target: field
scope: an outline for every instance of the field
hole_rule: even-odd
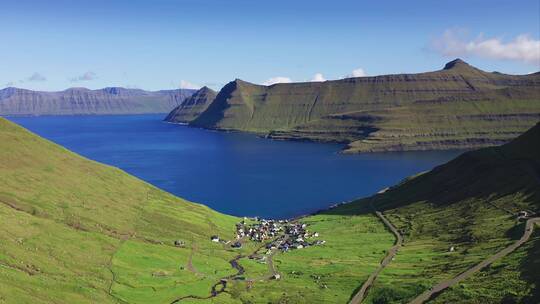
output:
[[[394,243],[394,237],[374,215],[349,216],[322,214],[306,218],[301,221],[307,224],[310,230],[320,233],[320,238],[325,240],[326,244],[279,254],[273,258],[282,279],[266,282],[255,282],[252,288],[246,291],[245,282],[237,282],[232,288],[232,295],[245,303],[346,303],[354,292],[377,266],[384,256],[387,250]]]

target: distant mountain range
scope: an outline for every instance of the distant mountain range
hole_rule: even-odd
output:
[[[500,144],[516,137],[540,120],[540,73],[525,75],[509,75],[496,72],[485,72],[470,65],[459,58],[446,64],[442,70],[415,74],[402,74],[352,78],[331,81],[275,84],[270,86],[257,85],[237,79],[227,84],[217,93],[205,88],[188,99],[169,114],[166,120],[172,122],[180,122],[203,128],[253,132],[270,138],[348,143],[345,153],[363,152],[473,148]]]
[[[156,113],[167,113],[180,104],[187,97],[193,94],[196,90],[183,89],[152,91],[146,91],[138,89],[130,89],[118,87],[111,87],[95,90],[83,88],[72,88],[57,92],[51,92],[35,91],[11,87],[0,90],[0,115],[80,115],[103,114],[133,114]]]

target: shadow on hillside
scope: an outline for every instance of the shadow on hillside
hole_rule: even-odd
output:
[[[323,214],[346,215],[356,215],[374,212],[369,203],[372,203],[379,212],[420,202],[425,202],[436,207],[442,207],[465,201],[478,201],[489,202],[505,196],[520,193],[524,199],[520,200],[525,202],[532,211],[538,212],[540,208],[540,184],[537,174],[540,170],[540,163],[535,160],[509,157],[496,148],[489,148],[466,153],[451,161],[434,169],[429,172],[405,181],[382,194],[379,194],[331,209],[319,212]],[[516,206],[500,206],[511,208]]]
[[[521,300],[522,303],[527,304],[540,303],[540,239],[535,239],[531,247],[529,247],[526,254],[526,258],[522,259],[522,260],[519,266],[521,272],[521,276],[525,281],[533,283],[534,287],[529,295]],[[540,233],[537,229],[533,235],[537,237],[540,236]]]

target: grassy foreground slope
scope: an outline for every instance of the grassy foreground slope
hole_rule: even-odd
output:
[[[486,148],[464,154],[444,165],[440,166],[429,172],[409,179],[382,194],[337,208],[331,212],[341,214],[363,214],[370,202],[385,214],[404,236],[404,244],[393,261],[382,272],[368,295],[367,303],[405,303],[440,281],[455,276],[518,239],[523,233],[523,223],[516,220],[516,214],[522,210],[538,213],[540,209],[540,124],[537,125],[510,143],[499,147]],[[526,245],[481,273],[436,297],[433,303],[538,303],[540,299],[540,264],[538,259],[540,236],[537,232]]]
[[[458,59],[446,64],[443,70],[414,74],[403,74],[353,78],[321,82],[287,83],[264,86],[254,84],[237,79],[224,86],[214,99],[204,101],[206,109],[196,117],[192,117],[189,106],[185,111],[179,109],[167,117],[169,121],[188,121],[195,126],[207,128],[253,132],[276,139],[327,141],[349,143],[346,152],[351,153],[359,152],[473,148],[502,144],[516,137],[535,124],[540,117],[540,73],[525,75],[508,75],[495,72],[485,72]]]
[[[133,301],[145,302],[150,299],[155,302],[163,302],[180,295],[190,293],[206,294],[219,272],[232,272],[227,262],[232,255],[225,251],[211,252],[207,245],[211,234],[232,235],[236,219],[213,211],[204,206],[187,202],[157,189],[117,169],[87,160],[35,135],[0,117],[0,235],[0,302],[15,303],[99,303]],[[198,254],[216,269],[202,278],[179,267],[185,264],[193,245],[200,247]],[[186,248],[173,248],[173,241],[178,239],[186,241]],[[144,299],[144,290],[153,292]],[[197,290],[192,285],[201,286]]]
[[[345,303],[358,286],[377,266],[394,239],[371,213],[359,216],[324,214],[309,217],[304,220],[312,231],[317,231],[326,242],[325,246],[316,246],[275,256],[273,262],[281,276],[281,280],[268,280],[272,272],[269,264],[262,264],[247,258],[265,244],[246,241],[242,249],[233,249],[228,245],[210,242],[210,236],[216,234],[225,239],[232,239],[237,218],[217,213],[204,206],[187,202],[164,192],[117,169],[85,159],[59,146],[41,138],[0,117],[0,247],[0,303],[169,303],[182,298],[181,303]],[[230,277],[226,290],[216,297],[207,299],[213,286],[225,277]],[[246,272],[238,277],[229,261],[236,257]],[[183,240],[186,246],[174,247],[174,240]]]

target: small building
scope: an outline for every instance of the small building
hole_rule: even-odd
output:
[[[280,274],[277,274],[277,273],[273,275],[272,278],[272,279],[277,280],[279,280],[281,278]]]
[[[519,211],[517,215],[517,219],[519,220],[520,219],[526,219],[529,215],[530,214],[526,211],[522,210],[523,211]]]
[[[181,240],[175,240],[174,242],[174,246],[179,247],[183,247],[185,246],[185,242]]]
[[[242,243],[238,241],[236,242],[235,242],[230,246],[233,248],[240,248],[242,247]]]
[[[219,242],[220,240],[218,236],[217,235],[213,235],[212,237],[211,235],[211,241],[214,242]]]

